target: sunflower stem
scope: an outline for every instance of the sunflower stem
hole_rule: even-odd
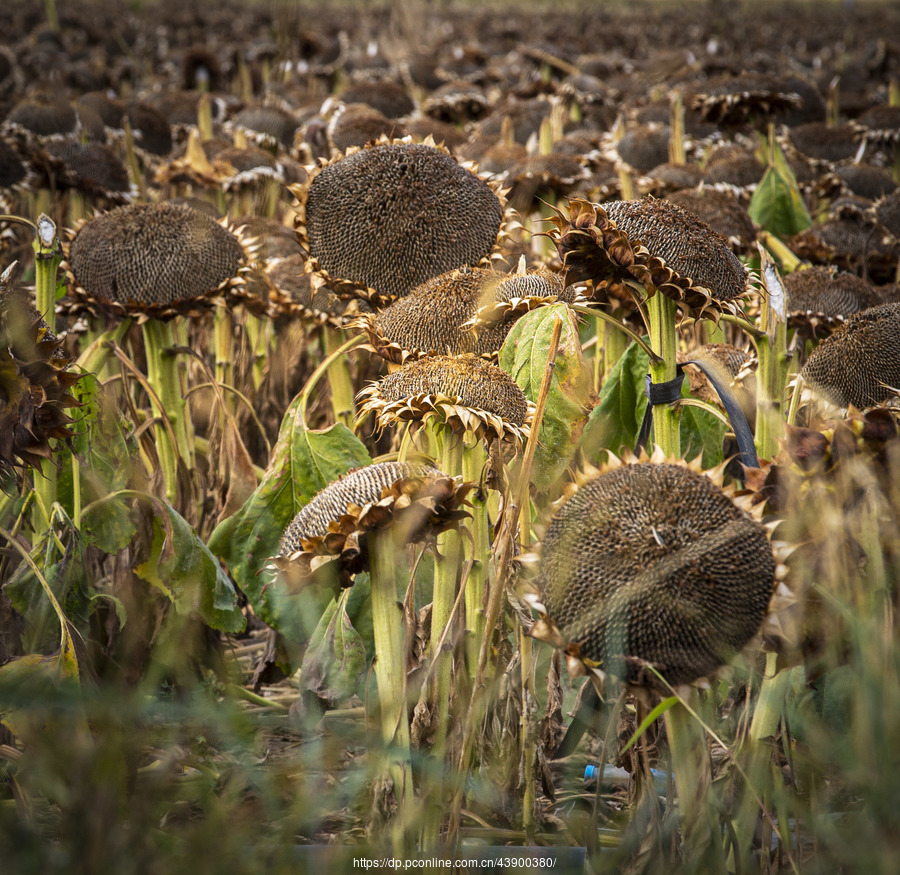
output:
[[[233,363],[234,351],[233,347],[234,327],[233,317],[229,308],[223,306],[215,309],[214,322],[215,379],[218,385],[229,386],[233,385]],[[234,400],[230,393],[223,393],[225,397],[225,405],[229,412],[234,413]]]
[[[331,392],[331,399],[334,421],[351,427],[354,416],[355,404],[355,398],[352,380],[349,368],[349,359],[345,356],[337,356],[333,361],[328,370],[328,379]],[[326,357],[330,356],[342,345],[340,331],[326,324],[323,333],[323,344]]]
[[[157,394],[159,400],[151,399],[157,417],[170,420],[175,440],[174,446],[170,441],[166,429],[161,426],[157,429],[157,444],[167,499],[171,504],[176,505],[178,493],[178,456],[189,466],[190,454],[185,427],[186,405],[179,383],[176,362],[172,350],[174,345],[171,323],[149,318],[142,326],[146,354],[148,382]]]
[[[394,856],[400,858],[411,850],[411,831],[409,826],[413,819],[415,798],[412,789],[412,781],[409,722],[406,701],[406,663],[405,632],[395,570],[400,545],[395,544],[389,527],[369,534],[371,595],[375,653],[375,673],[378,691],[382,736],[385,748],[386,768],[392,781],[398,810],[391,826],[391,840]]]
[[[438,535],[434,577],[434,587],[431,622],[431,651],[433,660],[439,662],[435,676],[435,705],[437,716],[437,729],[434,745],[434,753],[439,759],[443,758],[448,728],[452,661],[450,652],[444,653],[439,650],[441,639],[450,620],[455,599],[459,568],[462,557],[462,543],[458,530],[448,530]],[[448,477],[457,477],[463,473],[463,437],[445,428],[436,427],[434,431],[434,437],[439,448],[438,467]],[[452,651],[452,636],[448,636],[443,646]]]
[[[691,696],[694,700],[690,710],[681,700],[666,710],[664,716],[671,757],[671,769],[676,787],[682,838],[682,857],[688,871],[713,871],[726,872],[716,810],[707,797],[711,784],[711,766],[703,728],[690,711],[697,711],[697,693],[694,689]]]
[[[482,441],[476,438],[474,444],[463,449],[462,474],[464,480],[478,484],[470,499],[471,505],[471,518],[467,525],[473,539],[473,563],[466,582],[465,605],[466,650],[469,678],[473,677],[477,666],[478,655],[485,632],[485,601],[486,571],[490,556],[490,523],[488,515],[488,488],[480,486],[487,458]]]
[[[676,328],[676,307],[674,302],[659,290],[649,298],[648,307],[650,326],[650,344],[659,361],[650,360],[651,381],[655,384],[669,382],[677,377],[676,362],[677,339]],[[679,426],[680,414],[675,406],[659,404],[653,407],[654,440],[668,457],[680,458],[681,454]]]
[[[747,765],[744,771],[747,783],[734,820],[734,829],[737,841],[737,849],[731,852],[739,854],[743,871],[749,871],[753,843],[760,811],[760,800],[767,796],[773,778],[771,758],[772,754],[771,740],[776,734],[781,720],[782,710],[790,679],[791,671],[777,671],[777,653],[768,653],[766,659],[766,667],[750,728],[746,751]]]

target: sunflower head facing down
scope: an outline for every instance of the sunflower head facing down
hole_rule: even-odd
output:
[[[407,422],[419,426],[432,419],[455,432],[469,431],[490,442],[496,439],[521,445],[527,438],[535,409],[514,380],[502,369],[472,354],[456,356],[431,356],[408,361],[401,367],[360,392],[359,422],[370,412],[375,414],[377,428],[382,429],[396,422]]]
[[[615,291],[625,284],[641,289],[647,297],[659,292],[672,299],[682,313],[700,318],[722,312],[737,313],[737,301],[748,291],[750,276],[725,239],[692,213],[668,201],[646,198],[639,201],[614,201],[599,205],[580,199],[570,200],[568,218],[559,211],[553,219],[556,229],[551,234],[566,270],[567,283],[593,280],[595,286]]]
[[[277,554],[270,562],[280,573],[280,580],[291,589],[299,589],[309,584],[319,568],[328,564],[336,573],[341,586],[351,586],[353,575],[368,568],[367,535],[390,526],[395,529],[396,543],[413,543],[429,540],[441,532],[454,526],[468,514],[464,511],[465,498],[470,486],[447,476],[437,469],[420,464],[401,462],[386,462],[355,469],[322,490],[300,510],[285,531]]]
[[[564,650],[572,674],[612,675],[629,685],[660,690],[701,681],[729,663],[761,630],[783,569],[773,552],[766,527],[730,495],[695,466],[647,458],[623,464],[616,460],[604,472],[596,472],[558,509],[547,529],[540,550],[539,594],[529,597],[540,615],[531,634]]]

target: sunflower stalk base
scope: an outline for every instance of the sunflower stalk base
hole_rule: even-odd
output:
[[[375,668],[386,769],[392,781],[397,811],[391,826],[391,843],[395,858],[405,856],[412,848],[410,824],[413,820],[415,798],[412,788],[409,723],[406,702],[406,680],[405,635],[401,605],[398,597],[395,568],[399,546],[394,543],[388,528],[372,533],[369,541],[372,607],[375,651]]]
[[[691,711],[695,709],[697,694],[694,690],[691,708],[680,701],[665,711],[664,718],[671,756],[671,769],[676,787],[682,839],[682,857],[688,871],[725,871],[718,819],[715,809],[706,799],[711,783],[711,769],[703,727]]]

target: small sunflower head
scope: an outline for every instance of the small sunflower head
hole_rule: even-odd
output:
[[[506,205],[500,189],[487,183],[447,152],[427,141],[420,144],[382,139],[361,149],[353,148],[310,172],[307,183],[289,188],[298,199],[296,231],[309,256],[308,267],[317,286],[326,283],[336,292],[386,300],[402,297],[427,280],[452,269],[488,262],[501,234]]]
[[[471,431],[487,440],[508,440],[519,445],[528,437],[534,409],[514,380],[502,369],[474,355],[469,354],[457,356],[433,356],[409,360],[400,368],[360,392],[359,420],[371,412],[375,414],[377,428],[382,429],[394,423],[404,421],[419,425],[432,418],[455,432]]]
[[[68,308],[72,311],[104,312],[135,317],[142,321],[148,318],[170,318],[178,314],[204,311],[214,305],[214,299],[228,293],[239,294],[248,265],[254,259],[245,249],[240,238],[210,217],[188,206],[163,202],[156,204],[137,204],[124,206],[94,217],[76,230],[64,248],[69,289]]]
[[[467,515],[463,507],[469,486],[448,477],[437,469],[413,463],[385,462],[353,470],[318,493],[295,517],[284,533],[277,556],[272,559],[272,565],[281,572],[281,580],[288,585],[297,588],[307,585],[318,567],[337,562],[336,570],[342,586],[351,586],[353,575],[368,568],[366,537],[370,532],[390,526],[398,528],[398,543],[414,543],[430,539],[456,524]]]
[[[0,275],[0,478],[4,478],[17,468],[28,466],[40,467],[41,459],[51,457],[50,439],[65,439],[71,437],[71,419],[65,410],[78,405],[70,390],[80,376],[66,368],[68,360],[61,351],[61,343],[41,317],[28,297],[15,286],[15,262]]]
[[[557,229],[552,235],[565,267],[568,283],[591,280],[613,290],[624,283],[640,285],[648,296],[660,292],[673,300],[682,312],[702,315],[706,310],[736,312],[736,301],[748,290],[749,275],[724,238],[693,214],[671,202],[647,198],[640,201],[612,201],[601,206],[577,199],[570,201],[568,219],[558,212],[553,221]]]
[[[618,463],[584,482],[556,512],[546,531],[540,550],[539,598],[532,601],[541,614],[531,633],[564,649],[572,672],[592,671],[611,674],[632,685],[665,689],[656,672],[672,687],[696,682],[723,667],[759,633],[776,587],[777,565],[765,527],[709,477],[684,463],[633,459],[629,465]]]

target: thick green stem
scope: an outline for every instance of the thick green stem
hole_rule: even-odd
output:
[[[371,593],[375,655],[375,673],[378,690],[382,735],[385,747],[386,767],[392,781],[398,809],[391,830],[394,857],[400,858],[411,850],[411,825],[415,802],[412,784],[409,719],[406,703],[406,654],[404,624],[395,571],[398,550],[389,528],[371,534],[369,538]]]
[[[163,426],[159,426],[157,444],[167,499],[174,505],[177,500],[177,460],[179,455],[189,467],[192,453],[188,445],[185,421],[187,407],[180,388],[176,364],[172,349],[174,345],[170,322],[151,319],[142,325],[147,363],[147,375],[149,384],[156,392],[159,401],[152,399],[155,415],[170,422],[175,440],[175,446],[170,442],[168,432]]]
[[[676,366],[677,337],[676,328],[676,307],[674,301],[658,291],[648,300],[648,308],[650,324],[650,346],[661,360],[650,362],[651,379],[654,384],[664,383],[675,379],[677,375]],[[655,441],[669,457],[679,458],[681,454],[678,410],[670,404],[653,406],[653,418]]]
[[[490,523],[488,515],[488,493],[486,487],[470,494],[471,518],[467,525],[473,540],[473,563],[466,582],[465,603],[466,654],[469,678],[474,677],[481,643],[485,633],[485,591],[487,576],[486,572],[490,556]],[[476,439],[473,445],[464,447],[462,463],[462,479],[480,484],[487,457],[481,440]]]
[[[245,323],[245,327],[250,345],[252,360],[252,379],[254,388],[258,390],[262,383],[266,362],[266,354],[268,343],[269,320],[252,314],[247,313]]]
[[[215,377],[218,384],[224,386],[232,386],[234,378],[233,369],[234,347],[233,349],[234,327],[233,317],[228,307],[217,307],[214,314],[214,335]],[[224,393],[224,402],[229,411],[233,413],[235,408],[235,400],[230,393]]]
[[[343,423],[350,427],[354,418],[355,402],[355,395],[347,356],[340,356],[335,358],[328,370],[328,379],[331,392],[332,411],[335,423]],[[324,351],[327,358],[340,347],[342,339],[339,330],[326,325],[324,329],[323,338]]]
[[[451,620],[462,553],[462,543],[458,530],[448,530],[438,536],[434,576],[434,588],[431,621],[431,647],[432,659],[438,662],[435,678],[435,705],[438,725],[434,745],[435,756],[443,757],[448,725],[452,661],[449,653],[439,652],[441,638],[445,639],[444,648],[452,649],[452,636],[445,636],[445,630]],[[433,433],[440,451],[437,463],[442,472],[451,477],[463,475],[463,437],[439,426]]]

